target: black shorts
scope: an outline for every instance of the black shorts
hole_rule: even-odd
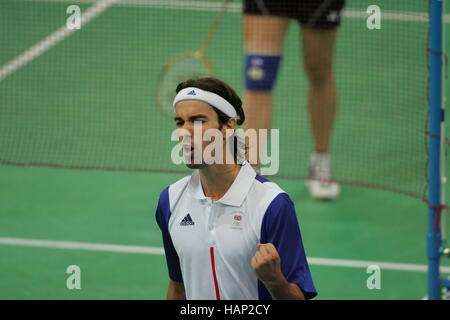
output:
[[[300,24],[320,28],[333,28],[339,26],[341,18],[341,12],[345,4],[345,0],[244,0],[244,14],[281,16],[298,20]]]

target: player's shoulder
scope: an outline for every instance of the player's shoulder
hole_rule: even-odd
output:
[[[276,183],[266,178],[259,175],[256,175],[254,183],[253,194],[258,201],[265,203],[264,205],[266,208],[271,207],[283,207],[287,205],[291,205],[292,201],[288,194]]]
[[[176,181],[168,186],[162,190],[159,196],[159,202],[162,203],[168,203],[166,204],[173,202],[173,200],[177,198],[182,194],[189,182],[189,178],[192,176],[188,175]]]
[[[260,175],[256,174],[254,184],[255,188],[255,192],[260,193],[265,196],[271,195],[273,196],[277,196],[280,194],[286,194],[286,192],[277,184]]]
[[[191,178],[191,175],[188,175],[180,179],[173,183],[168,187],[171,192],[181,191],[185,189]]]
[[[183,192],[183,191],[186,187],[189,181],[191,176],[189,175],[182,178],[171,184],[165,188],[164,188],[160,194],[160,200],[165,199],[169,197],[169,195],[174,196],[175,196]]]
[[[262,227],[274,224],[277,219],[294,219],[296,216],[295,206],[289,195],[278,184],[258,175],[254,179],[258,181],[255,184],[258,196],[262,204],[261,208],[263,213],[262,218]]]
[[[170,218],[172,214],[174,204],[180,196],[186,185],[189,180],[189,176],[187,176],[173,183],[162,190],[159,197],[157,211],[156,215],[158,221],[165,221],[166,225],[167,225]]]

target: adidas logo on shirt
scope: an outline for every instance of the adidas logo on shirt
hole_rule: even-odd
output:
[[[189,213],[182,219],[182,220],[180,224],[182,226],[188,226],[193,225],[195,224],[191,217]]]

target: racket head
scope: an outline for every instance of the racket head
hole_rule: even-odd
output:
[[[164,65],[160,72],[157,80],[155,96],[157,109],[167,115],[173,117],[175,113],[172,104],[176,94],[175,89],[180,82],[193,78],[213,76],[214,72],[212,65],[207,58],[198,51],[189,51],[180,54],[169,59]]]

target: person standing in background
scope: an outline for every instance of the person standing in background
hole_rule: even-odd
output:
[[[244,106],[247,117],[247,123],[244,129],[267,129],[271,128],[273,99],[272,94],[282,56],[282,48],[287,28],[292,19],[300,23],[302,36],[300,42],[303,48],[303,59],[304,67],[309,83],[308,106],[314,149],[310,156],[309,179],[307,183],[310,194],[313,198],[330,200],[336,198],[339,193],[339,185],[332,180],[329,150],[336,110],[337,100],[337,93],[333,70],[333,62],[337,31],[340,21],[341,12],[346,0],[244,0],[243,17],[244,46],[246,55],[245,60],[245,83]],[[261,162],[258,157],[258,163],[253,164],[257,169]]]

